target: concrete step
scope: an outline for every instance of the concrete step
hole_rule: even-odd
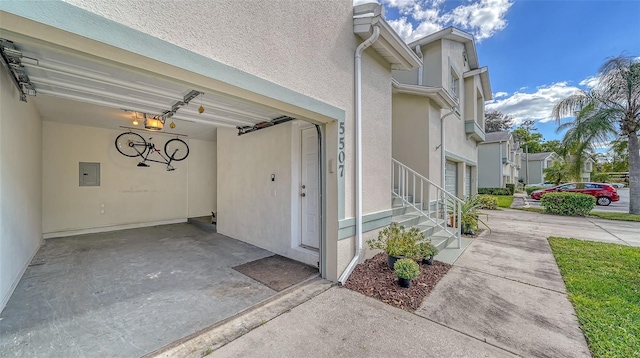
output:
[[[409,205],[402,206],[402,204],[398,205],[392,206],[392,216],[408,214],[417,212],[417,210],[413,207]],[[416,203],[416,207],[420,208],[420,203]]]
[[[396,216],[392,216],[391,221],[397,224],[406,228],[409,228],[419,224],[427,220],[424,216],[417,212],[406,214]]]
[[[392,206],[401,206],[403,202],[402,198],[394,195],[392,198]],[[411,195],[408,195],[403,198],[408,202],[412,202],[413,200],[413,196]]]
[[[432,236],[436,231],[440,230],[440,227],[435,223],[427,220],[415,226],[416,227],[424,234],[426,238],[428,238]]]
[[[456,239],[455,235],[449,233],[443,229],[440,229],[435,231],[432,235],[427,237],[431,239],[433,244],[441,251],[445,249],[453,243]]]

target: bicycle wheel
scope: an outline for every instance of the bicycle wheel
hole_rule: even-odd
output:
[[[121,134],[116,138],[115,143],[116,149],[123,155],[128,157],[132,157],[143,156],[143,154],[146,150],[147,144],[143,137],[136,133],[130,132],[126,132]]]
[[[189,152],[189,148],[186,142],[182,140],[177,138],[173,138],[166,142],[164,149],[165,154],[173,161],[181,161],[187,158]]]

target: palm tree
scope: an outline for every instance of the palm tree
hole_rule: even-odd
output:
[[[577,158],[574,165],[579,166],[583,165],[583,153],[594,149],[598,144],[602,144],[620,137],[626,137],[628,141],[630,186],[630,199],[629,212],[633,214],[640,214],[640,155],[638,139],[638,133],[640,129],[640,58],[628,56],[619,56],[606,61],[600,69],[598,85],[588,91],[581,90],[557,103],[553,110],[553,116],[559,124],[558,130],[568,129],[562,142],[565,148],[571,151]],[[573,121],[561,124],[561,118],[575,116]]]
[[[552,181],[555,185],[559,185],[560,183],[567,182],[572,176],[572,174],[568,165],[569,164],[559,161],[554,161],[551,166],[543,170],[544,174],[544,179],[548,181]]]

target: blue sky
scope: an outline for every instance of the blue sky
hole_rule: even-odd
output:
[[[537,127],[547,140],[562,138],[562,134],[556,133],[557,124],[550,118],[553,105],[579,88],[586,89],[590,79],[594,80],[599,67],[607,58],[625,53],[629,55],[640,56],[640,0],[613,1],[605,0],[580,1],[572,0],[557,1],[521,0],[476,0],[462,1],[440,0],[380,0],[386,10],[386,19],[408,43],[445,27],[452,25],[475,35],[480,66],[488,66],[495,100],[487,104],[488,110],[494,109],[515,116],[518,122],[528,119],[536,119]],[[355,3],[372,2],[356,0]]]

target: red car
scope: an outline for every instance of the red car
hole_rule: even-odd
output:
[[[608,206],[612,202],[619,201],[620,199],[616,189],[611,185],[602,183],[582,182],[576,183],[568,183],[548,188],[537,190],[531,193],[531,199],[539,200],[543,195],[550,192],[572,192],[586,194],[596,197],[596,205]]]

